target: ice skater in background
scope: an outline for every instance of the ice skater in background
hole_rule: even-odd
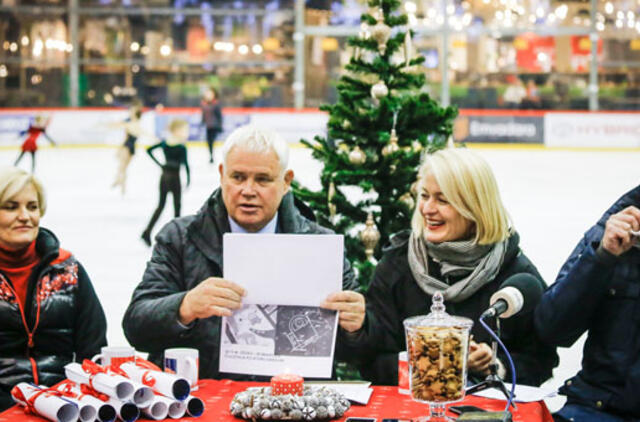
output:
[[[223,120],[221,106],[219,105],[217,92],[212,87],[205,92],[201,105],[202,121],[206,129],[206,137],[208,149],[210,156],[210,163],[214,163],[213,145],[217,137],[223,130]]]
[[[186,185],[189,186],[190,182],[190,171],[187,158],[187,150],[184,144],[188,138],[189,132],[189,126],[187,121],[179,119],[174,119],[169,125],[169,138],[147,148],[147,152],[151,159],[162,168],[162,172],[159,185],[159,200],[158,205],[141,237],[148,246],[151,246],[151,232],[163,210],[166,202],[167,194],[171,192],[174,204],[174,213],[175,217],[180,216],[181,202],[181,186],[180,169],[183,164],[186,171],[187,181]],[[161,147],[165,157],[164,165],[153,155],[153,151]]]
[[[124,122],[110,124],[110,127],[121,127],[125,129],[126,138],[124,143],[119,149],[117,153],[118,163],[118,167],[115,179],[111,187],[113,188],[120,186],[123,196],[125,193],[126,187],[127,169],[135,152],[135,145],[139,137],[143,135],[156,138],[152,135],[145,134],[141,127],[141,121],[142,109],[140,105],[134,105],[129,109],[130,115]]]
[[[37,140],[42,134],[53,146],[57,145],[46,132],[46,128],[50,120],[41,115],[36,117],[33,123],[28,128],[28,129],[20,133],[21,136],[27,135],[21,147],[21,151],[16,160],[13,166],[17,166],[26,152],[30,153],[32,158],[31,165],[31,172],[35,172],[35,167],[37,147]]]

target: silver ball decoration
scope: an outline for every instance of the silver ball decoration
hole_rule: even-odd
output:
[[[327,414],[329,418],[334,418],[336,415],[336,411],[334,406],[333,405],[329,405],[328,407],[327,405]]]
[[[407,192],[400,196],[399,201],[403,203],[407,208],[411,210],[414,209],[415,205],[415,201],[413,195],[409,192]]]
[[[267,420],[271,419],[272,413],[270,409],[264,408],[266,409],[262,409],[259,414],[260,418],[263,419]]]
[[[379,81],[371,87],[370,93],[372,97],[373,98],[377,100],[388,95],[389,91],[388,87],[387,86],[383,80]]]
[[[302,396],[288,394],[275,397],[271,395],[271,391],[264,388],[250,388],[236,395],[230,403],[229,408],[232,415],[248,420],[292,420],[299,421],[326,420],[330,418],[341,417],[350,404],[346,398],[333,389],[325,387],[319,387],[305,386]]]
[[[315,419],[317,414],[316,410],[312,407],[308,406],[302,410],[303,419],[309,421]]]
[[[349,161],[353,164],[357,165],[361,165],[365,163],[366,161],[366,154],[358,147],[360,146],[355,146],[353,150],[349,153]]]

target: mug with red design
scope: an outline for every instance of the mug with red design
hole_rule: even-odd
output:
[[[192,390],[196,389],[198,381],[199,363],[199,354],[197,349],[189,348],[171,348],[164,351],[164,371],[168,373],[175,374],[180,377],[187,379],[189,381]]]
[[[398,358],[398,393],[410,395],[409,371],[408,364],[408,355],[406,351],[404,351],[399,353]]]
[[[99,360],[101,365],[105,367],[110,366],[119,367],[122,363],[129,362],[135,362],[135,349],[128,346],[105,346],[101,348],[101,353],[93,357],[92,361],[96,362]]]

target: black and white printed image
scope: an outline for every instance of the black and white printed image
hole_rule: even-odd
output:
[[[275,340],[275,355],[312,356],[322,357],[331,355],[333,342],[335,323],[337,315],[336,311],[331,311],[315,307],[299,306],[278,306]]]
[[[226,318],[226,322],[224,325],[222,339],[226,344],[249,345],[264,347],[270,350],[274,350],[274,341],[276,333],[276,324],[278,313],[278,306],[272,305],[244,305],[242,308],[234,312],[231,316]]]

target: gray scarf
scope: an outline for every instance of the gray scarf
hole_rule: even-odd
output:
[[[472,240],[455,241],[436,244],[425,241],[422,237],[412,233],[409,240],[408,259],[411,271],[419,287],[428,295],[432,295],[438,291],[442,293],[445,301],[458,302],[465,300],[482,287],[493,280],[497,274],[503,262],[508,240],[489,245],[478,245]],[[465,277],[451,285],[450,285],[429,275],[428,256],[441,265],[441,273],[443,277]]]

